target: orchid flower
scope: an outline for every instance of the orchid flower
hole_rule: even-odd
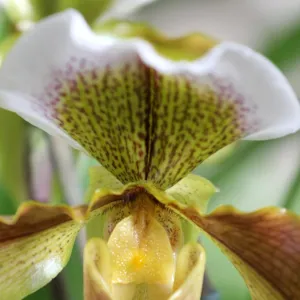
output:
[[[300,295],[300,220],[298,216],[277,207],[266,208],[250,213],[242,213],[232,207],[222,206],[210,214],[205,213],[207,202],[217,189],[208,180],[189,173],[199,164],[218,150],[239,139],[257,140],[281,137],[300,129],[300,107],[294,92],[280,71],[265,58],[247,47],[233,43],[216,43],[208,38],[205,51],[199,59],[191,61],[173,61],[159,54],[148,42],[138,39],[123,40],[93,33],[79,13],[71,10],[50,17],[40,22],[17,42],[4,62],[0,71],[0,106],[17,113],[26,120],[52,134],[63,138],[72,146],[96,158],[102,165],[91,169],[91,181],[87,196],[90,202],[77,207],[53,206],[31,202],[23,204],[14,217],[4,216],[0,220],[0,296],[4,299],[21,299],[43,286],[58,274],[67,262],[78,231],[88,223],[94,233],[84,249],[84,273],[85,299],[200,299],[206,252],[197,241],[198,232],[206,233],[229,258],[243,276],[254,299],[298,299]]]

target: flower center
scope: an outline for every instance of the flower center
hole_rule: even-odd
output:
[[[167,298],[172,292],[174,284],[177,252],[182,245],[182,233],[180,220],[178,216],[168,210],[159,203],[150,195],[143,191],[138,191],[129,194],[128,200],[122,201],[122,205],[116,205],[106,213],[106,222],[104,227],[108,248],[111,255],[112,263],[112,288],[114,296],[122,293],[122,299],[132,299],[132,295],[139,293],[146,288],[148,294],[156,293],[161,300]]]

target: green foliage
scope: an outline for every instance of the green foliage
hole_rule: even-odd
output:
[[[50,285],[47,285],[33,294],[26,297],[25,300],[42,300],[40,299],[47,300],[52,300],[54,299],[52,291]]]
[[[27,199],[26,175],[25,164],[25,146],[26,148],[25,139],[25,122],[18,116],[8,111],[0,110],[0,182],[5,188],[16,208],[22,201]]]
[[[15,207],[13,198],[4,186],[0,182],[0,214],[3,215],[10,215],[15,213],[16,211],[16,205]]]
[[[70,260],[65,268],[62,273],[67,293],[68,299],[73,300],[82,300],[83,298],[83,270],[82,259],[80,251],[77,242],[73,248],[73,251],[71,255]]]
[[[292,183],[291,184],[289,191],[286,195],[285,199],[284,200],[284,207],[297,213],[298,214],[300,214],[300,167]]]
[[[7,35],[7,33],[12,31],[13,24],[12,24],[10,20],[7,16],[6,12],[4,10],[0,10],[0,43]]]
[[[110,0],[53,0],[49,1],[41,0],[30,0],[34,13],[34,20],[38,20],[50,15],[56,12],[62,11],[69,8],[74,8],[81,12],[89,24],[94,23],[98,17],[102,14],[112,1]]]
[[[299,50],[300,48],[300,22],[296,23],[297,24],[292,24],[279,33],[275,32],[269,36],[266,42],[265,50],[264,52],[266,56],[270,59],[278,66],[282,69],[285,69],[291,66],[295,61],[299,60],[300,54]]]

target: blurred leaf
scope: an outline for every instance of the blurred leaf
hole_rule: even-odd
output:
[[[62,276],[63,276],[68,299],[75,300],[82,300],[83,298],[83,268],[81,254],[77,243],[75,243],[70,259],[67,265],[64,270],[63,269]]]
[[[292,181],[291,187],[284,200],[283,206],[286,208],[295,212],[298,214],[300,214],[300,165],[298,165],[298,169],[299,167],[297,174],[294,178],[293,183]]]
[[[265,46],[264,55],[274,62],[279,68],[283,68],[288,66],[300,57],[300,51],[299,53],[300,45],[300,22],[290,25],[289,28],[286,28],[279,33],[278,31],[274,32],[275,33],[269,35],[268,39]]]
[[[17,208],[14,204],[14,202],[12,198],[6,189],[0,183],[0,215],[11,215],[16,213]]]
[[[83,272],[82,259],[79,248],[78,243],[78,239],[74,245],[70,259],[68,263],[60,275],[63,281],[66,294],[68,299],[77,300],[83,300]],[[50,201],[51,203],[56,205],[59,204],[66,204],[62,183],[60,182],[56,169],[56,171],[52,177],[52,185]]]
[[[41,0],[30,0],[31,7],[34,12],[34,18],[36,21],[50,15],[55,13],[61,11],[71,8],[73,8],[81,12],[89,24],[91,24],[96,21],[96,20],[105,10],[108,6],[112,0],[53,0],[49,1]]]
[[[54,300],[52,293],[51,287],[48,283],[48,285],[44,287],[32,294],[24,298],[24,300]]]
[[[3,60],[6,55],[11,49],[12,47],[15,43],[19,37],[21,35],[18,33],[14,33],[12,34],[11,34],[5,38],[3,38],[0,44],[0,64],[1,64]]]
[[[5,11],[2,9],[0,9],[0,43],[8,34],[8,33],[12,31],[13,26]]]
[[[25,179],[25,146],[25,123],[20,117],[13,113],[0,109],[0,214],[10,214],[15,212],[19,204],[27,198],[27,191]],[[8,51],[15,40],[15,35],[9,35],[12,30],[12,24],[4,10],[0,9],[0,62]]]
[[[82,191],[86,192],[89,186],[90,179],[89,176],[89,171],[90,167],[99,165],[99,162],[83,153],[80,153],[78,156],[76,164],[76,169],[78,173],[78,176]]]
[[[16,208],[20,203],[28,198],[26,183],[26,177],[25,162],[25,143],[26,139],[25,137],[26,133],[25,122],[17,115],[8,111],[0,110],[0,182],[10,196]]]
[[[111,0],[60,0],[59,3],[59,10],[63,10],[67,8],[72,7],[80,11],[83,15],[89,24],[93,24],[96,20],[108,7],[113,1]]]
[[[5,56],[9,51],[17,39],[20,35],[19,33],[14,30],[14,26],[13,24],[7,15],[4,9],[1,9],[1,5],[0,8],[0,66]]]
[[[57,11],[59,0],[53,0],[49,1],[41,0],[29,0],[28,3],[28,7],[30,4],[31,9],[33,12],[34,16],[34,20],[37,21],[43,18],[55,13]]]
[[[251,211],[265,206],[274,205],[282,205],[286,194],[289,191],[291,183],[298,168],[297,162],[300,158],[300,153],[298,150],[300,146],[300,134],[294,134],[281,139],[255,143],[256,147],[252,149],[249,153],[245,153],[243,159],[239,159],[225,172],[223,176],[219,174],[210,178],[214,184],[220,188],[220,193],[216,194],[211,203],[211,209],[216,206],[222,204],[236,205],[243,210]]]
[[[220,150],[208,159],[198,166],[194,172],[195,173],[215,182],[217,182],[219,178],[223,177],[228,172],[233,169],[238,165],[239,161],[241,161],[263,142],[242,141],[235,143],[234,148],[229,151],[226,150],[226,147]],[[220,159],[214,163],[209,161],[207,161],[215,156],[219,157],[221,151],[226,151],[227,153],[221,155],[224,159]],[[228,145],[231,147],[233,145]]]
[[[64,197],[62,190],[62,186],[58,176],[57,172],[54,172],[52,176],[51,189],[51,193],[49,198],[49,202],[54,205],[64,204],[66,203]]]
[[[7,14],[13,22],[13,23],[18,24],[28,22],[36,22],[48,16],[61,11],[71,8],[73,8],[81,12],[90,25],[91,24],[94,23],[99,16],[106,10],[112,1],[112,0],[46,0],[9,0],[4,3],[5,10]]]

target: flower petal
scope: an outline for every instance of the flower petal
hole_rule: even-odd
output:
[[[197,208],[197,209],[203,213],[205,213],[208,202],[213,195],[215,193],[219,190],[208,180],[202,177],[193,174],[189,174],[173,186],[166,191],[166,195],[170,196],[180,203]]]
[[[226,145],[240,138],[261,139],[278,137],[298,130],[300,126],[300,107],[295,95],[290,86],[279,70],[266,59],[246,47],[232,43],[220,43],[199,60],[191,62],[174,62],[160,56],[147,42],[139,40],[118,40],[93,34],[81,16],[72,10],[44,20],[30,33],[22,37],[7,58],[0,73],[0,106],[15,111],[36,124],[49,127],[51,133],[61,127],[60,136],[68,132],[74,145],[80,145],[99,161],[123,183],[147,180],[164,189],[176,183],[209,156]]]
[[[167,230],[155,217],[162,217],[161,212],[154,216],[154,204],[151,200],[147,205],[147,198],[140,198],[136,208],[134,208],[136,201],[127,202],[122,201],[122,206],[119,207],[118,213],[121,218],[113,228],[111,233],[108,238],[107,247],[99,243],[98,250],[104,251],[104,257],[90,262],[94,267],[89,266],[89,272],[86,290],[90,295],[97,294],[111,294],[113,299],[142,299],[147,298],[152,299],[156,298],[161,299],[166,299],[171,294],[174,280],[175,266],[174,252],[169,234],[171,231],[170,223]],[[128,217],[124,216],[124,211],[129,209],[130,213]],[[142,197],[142,194],[138,195],[135,197]],[[140,211],[134,211],[139,207]],[[111,267],[106,265],[111,263]],[[158,205],[157,210],[161,209]],[[107,226],[111,228],[111,224]]]
[[[2,299],[21,299],[40,288],[53,279],[62,269],[68,261],[77,233],[84,223],[84,214],[86,209],[84,206],[72,209],[64,206],[53,207],[29,202],[20,207],[15,217],[0,217],[0,290]]]
[[[89,240],[85,247],[84,252],[84,300],[96,300],[100,299],[105,300],[112,300],[111,289],[112,289],[111,284],[112,271],[111,260],[111,254],[110,254],[106,243],[102,239],[98,238],[94,238]]]
[[[202,177],[193,174],[189,174],[178,182],[164,193],[158,193],[153,189],[151,189],[151,194],[155,196],[158,201],[166,205],[170,205],[174,200],[177,205],[181,205],[195,208],[199,213],[205,213],[207,208],[208,203],[210,199],[217,190],[215,186],[208,180]],[[182,222],[182,228],[184,233],[184,237],[185,243],[190,242],[196,242],[199,237],[199,230],[189,222]]]
[[[195,243],[191,243],[185,245],[181,250],[177,259],[176,272],[175,276],[174,289],[175,291],[169,300],[183,300],[185,299],[196,300],[200,299],[202,288],[205,266],[205,251],[199,244]]]
[[[213,194],[219,190],[208,180],[200,176],[190,174],[182,179],[173,186],[165,191],[160,190],[154,185],[148,182],[140,182],[123,185],[112,175],[107,170],[101,166],[97,166],[90,169],[90,187],[87,194],[90,202],[89,208],[89,212],[98,214],[112,204],[117,202],[121,202],[129,198],[145,192],[151,195],[159,202],[164,205],[172,206],[173,204],[177,207],[184,208],[188,206],[193,208],[201,213],[205,213],[208,202]]]
[[[151,43],[157,52],[162,55],[173,60],[194,60],[202,56],[218,43],[216,40],[203,34],[195,33],[177,38],[170,38],[166,36],[152,27],[144,23],[135,23],[124,20],[120,21],[113,20],[104,24],[99,24],[96,29],[96,33],[113,35],[117,37],[128,38],[140,38]]]
[[[179,203],[197,208],[200,212],[205,213],[208,202],[214,193],[218,192],[218,189],[208,180],[200,176],[192,174],[189,174],[169,189],[164,193],[162,193],[154,186],[145,182],[142,182],[135,184],[146,189],[150,194],[154,195],[157,199],[163,203],[169,203],[169,201],[176,201]],[[102,197],[110,194],[121,195],[128,189],[134,185],[130,184],[125,186],[108,171],[102,166],[94,166],[89,169],[90,181],[87,193],[86,194],[86,202],[92,201],[91,207]]]
[[[300,290],[299,286],[300,278],[300,221],[299,217],[288,212],[284,209],[276,208],[266,208],[250,213],[243,213],[238,211],[231,207],[222,207],[207,216],[200,215],[196,210],[190,208],[182,209],[178,209],[181,213],[207,233],[208,233],[221,249],[230,259],[243,276],[254,299],[300,299]]]
[[[114,285],[113,291],[116,299],[120,299],[120,296],[126,291],[129,293],[139,293],[139,285],[144,283],[150,285],[147,289],[147,293],[151,294],[155,293],[159,299],[164,299],[172,290],[174,278],[175,264],[173,252],[167,232],[164,228],[158,221],[151,217],[147,218],[148,223],[145,225],[137,224],[137,218],[132,215],[125,218],[117,224],[108,240],[108,247],[112,256],[113,273],[112,274],[112,282]],[[154,290],[151,286],[157,287]]]
[[[86,202],[90,202],[93,198],[95,192],[101,190],[102,193],[106,191],[115,192],[119,191],[123,189],[123,185],[121,182],[102,166],[94,166],[89,168],[89,178],[90,180],[87,192],[85,198],[86,198]]]

